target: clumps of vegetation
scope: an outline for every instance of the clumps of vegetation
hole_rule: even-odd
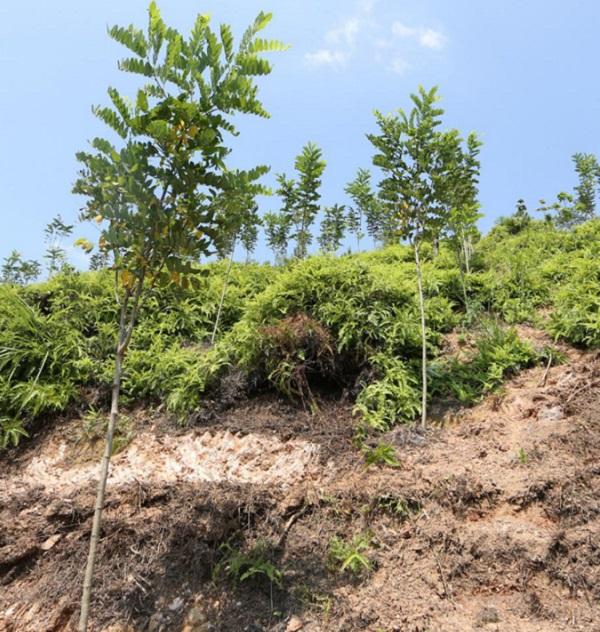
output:
[[[372,252],[341,257],[319,256],[282,266],[233,264],[215,345],[209,345],[227,270],[225,261],[198,267],[196,288],[164,287],[149,291],[132,338],[123,379],[124,401],[166,402],[167,409],[183,420],[196,411],[208,394],[218,398],[216,391],[231,372],[239,373],[250,386],[273,388],[307,407],[313,406],[313,389],[322,383],[350,388],[356,393],[355,412],[359,424],[365,428],[384,432],[396,424],[413,421],[421,411],[421,361],[418,304],[410,249],[399,245]],[[443,357],[444,334],[463,324],[467,314],[453,255],[442,244],[437,255],[423,247],[423,267],[431,397],[452,398],[469,405],[500,386],[505,378],[531,364],[561,361],[554,349],[536,350],[502,322],[529,321],[543,327],[556,338],[587,346],[600,345],[597,286],[600,276],[600,221],[593,220],[568,233],[532,220],[519,233],[509,233],[500,225],[476,245],[472,271],[466,279],[470,313],[469,334],[463,334],[463,353],[457,358]],[[24,287],[0,286],[0,362],[1,444],[16,444],[36,417],[64,411],[70,403],[81,403],[83,387],[91,387],[101,395],[99,406],[106,405],[112,376],[116,320],[112,277],[108,271],[58,274],[47,282]]]
[[[541,357],[530,343],[520,340],[515,330],[504,328],[494,321],[483,324],[481,333],[475,343],[475,352],[472,358],[465,362],[455,358],[440,361],[434,368],[435,372],[431,393],[442,395],[450,395],[462,403],[469,404],[476,402],[484,395],[501,385],[507,376],[535,363]]]
[[[393,494],[384,494],[374,499],[371,506],[371,510],[378,510],[384,512],[393,517],[403,521],[407,519],[412,515],[417,514],[421,511],[421,505],[417,500],[397,496]]]
[[[264,578],[281,589],[283,584],[283,573],[273,561],[273,550],[269,542],[260,539],[252,548],[245,552],[238,549],[227,543],[220,547],[224,557],[215,568],[213,575],[216,578],[224,574],[236,583],[241,583],[250,579]]]
[[[90,408],[83,417],[77,440],[80,443],[93,446],[105,439],[108,422],[108,416],[102,411],[94,408]],[[125,414],[120,414],[118,423],[115,429],[112,447],[112,456],[123,450],[133,439],[135,435],[131,418]]]
[[[78,386],[88,381],[92,370],[92,364],[86,353],[86,341],[81,329],[71,327],[56,313],[43,313],[37,306],[28,304],[15,289],[7,286],[0,286],[0,411],[0,444],[16,444],[21,436],[26,434],[25,428],[28,422],[43,414],[63,411],[78,393]]]
[[[529,462],[529,457],[523,447],[520,447],[517,454],[518,460],[521,465],[525,465]]]
[[[335,370],[335,362],[333,341],[329,332],[316,320],[304,314],[298,314],[285,318],[273,325],[264,327],[261,332],[262,338],[262,353],[267,379],[281,392],[290,398],[314,405],[314,400],[309,383],[311,375],[317,375],[323,378],[333,377]]]
[[[371,547],[372,543],[372,536],[368,531],[355,536],[349,540],[345,540],[334,536],[330,541],[329,546],[329,558],[332,567],[343,573],[346,572],[356,575],[370,572],[374,567],[374,563],[366,553]]]
[[[366,466],[378,465],[396,468],[401,466],[401,464],[397,457],[394,447],[386,443],[381,443],[372,448],[366,447],[363,449],[365,462]]]
[[[418,378],[413,368],[400,359],[381,353],[374,356],[371,361],[375,373],[374,380],[362,383],[363,388],[358,396],[354,412],[360,414],[365,425],[380,431],[385,431],[397,423],[413,419],[420,410],[420,393],[418,389]]]

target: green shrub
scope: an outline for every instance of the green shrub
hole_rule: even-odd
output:
[[[472,358],[465,362],[455,358],[440,361],[432,366],[432,394],[443,396],[451,396],[463,403],[472,403],[478,401],[482,396],[498,387],[506,377],[534,364],[540,357],[530,343],[520,340],[517,333],[514,329],[505,328],[492,321],[483,324],[481,333],[475,342],[476,350]]]
[[[385,431],[397,423],[410,421],[420,412],[421,402],[421,395],[416,371],[412,369],[403,361],[381,353],[372,358],[371,362],[376,372],[375,376],[362,383],[362,389],[358,395],[354,411],[360,414],[365,424],[376,430]]]
[[[221,546],[224,557],[215,569],[214,576],[216,577],[223,572],[231,579],[238,583],[254,578],[261,577],[268,579],[273,584],[281,588],[283,583],[283,573],[272,560],[272,547],[267,541],[261,540],[247,552],[243,552],[235,548],[228,543]]]
[[[198,266],[195,288],[168,287],[152,291],[143,305],[124,368],[123,391],[126,402],[166,402],[167,408],[182,419],[195,411],[231,370],[242,375],[248,384],[269,386],[312,407],[311,387],[321,379],[357,390],[355,411],[365,427],[385,431],[397,423],[410,422],[420,413],[420,332],[412,249],[399,245],[369,252],[338,257],[316,256],[279,267],[255,264],[233,264],[215,346],[209,344],[228,267],[225,261]],[[537,355],[510,330],[487,327],[467,362],[441,358],[443,334],[460,324],[470,330],[476,328],[482,316],[510,323],[529,321],[543,325],[555,338],[585,346],[600,346],[600,220],[592,220],[571,231],[559,231],[550,224],[533,220],[515,230],[504,221],[476,244],[472,272],[464,277],[467,301],[454,255],[443,243],[436,257],[428,245],[422,250],[427,322],[427,352],[431,362],[431,396],[452,397],[468,404],[498,386],[507,375],[535,362]],[[16,444],[33,418],[60,412],[81,398],[82,387],[92,387],[106,396],[112,379],[117,316],[111,272],[60,273],[49,281],[22,288],[0,287],[0,445]]]
[[[349,572],[353,574],[358,574],[371,571],[374,565],[365,552],[371,547],[372,537],[368,531],[355,536],[349,541],[334,537],[330,540],[329,547],[329,556],[332,566],[342,572]]]
[[[400,467],[401,464],[396,455],[396,452],[393,446],[385,443],[381,443],[373,448],[365,448],[364,451],[365,464],[368,466],[375,465],[379,465],[396,468],[396,467]]]

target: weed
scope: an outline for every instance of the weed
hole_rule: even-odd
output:
[[[485,394],[499,387],[507,376],[539,361],[540,357],[529,343],[520,340],[515,330],[503,328],[493,320],[483,324],[483,330],[476,342],[476,353],[467,363],[454,359],[439,362],[432,367],[432,394],[443,396],[450,395],[465,404],[477,402]]]
[[[419,512],[422,509],[420,503],[414,500],[395,496],[393,495],[384,495],[373,499],[372,507],[383,511],[401,520],[405,520],[411,515]]]
[[[293,587],[292,592],[295,598],[297,599],[307,607],[321,612],[325,623],[327,622],[331,613],[333,605],[333,599],[331,595],[316,592],[311,587],[306,584],[301,584]]]
[[[268,542],[261,540],[247,552],[243,552],[227,543],[220,547],[224,557],[215,569],[214,576],[217,577],[221,572],[225,572],[228,577],[239,583],[258,576],[267,578],[271,584],[281,588],[283,581],[283,573],[274,563],[271,558],[272,554],[271,546]]]
[[[523,447],[520,447],[518,453],[518,459],[520,464],[523,465],[527,464],[529,460],[529,458]]]
[[[81,427],[79,431],[78,442],[93,445],[105,438],[108,425],[108,418],[107,414],[94,408],[90,408],[83,417]],[[120,413],[115,430],[113,441],[112,456],[123,450],[130,443],[134,436],[131,419],[126,415]]]
[[[376,465],[388,466],[389,467],[396,468],[402,466],[396,455],[396,452],[393,446],[385,443],[380,443],[374,448],[365,448],[364,453],[365,462],[367,466]]]
[[[373,538],[369,532],[365,532],[354,537],[348,542],[334,536],[330,541],[329,546],[329,556],[333,566],[338,568],[341,573],[347,571],[353,574],[358,574],[371,571],[373,568],[373,562],[366,556],[365,551],[369,549]]]

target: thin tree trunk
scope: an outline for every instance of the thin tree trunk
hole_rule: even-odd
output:
[[[124,301],[121,310],[118,342],[115,357],[115,364],[111,400],[111,408],[106,437],[106,442],[100,470],[89,550],[84,579],[79,626],[79,632],[87,632],[92,587],[92,583],[97,547],[99,541],[109,466],[112,449],[115,428],[118,417],[118,407],[122,369],[123,352],[122,345],[126,335],[125,322],[128,301]]]
[[[463,251],[465,263],[465,269],[467,274],[470,274],[470,254],[471,247],[470,242],[467,237],[465,237],[463,232],[462,243]]]
[[[96,498],[88,558],[86,565],[82,595],[79,628],[79,632],[87,632],[92,590],[92,582],[98,542],[99,543],[106,488],[115,429],[119,413],[119,399],[121,383],[123,360],[128,347],[136,320],[144,282],[144,271],[141,271],[137,281],[137,285],[133,294],[133,302],[130,312],[129,307],[130,291],[128,291],[121,305],[118,339],[115,354],[115,366],[111,398],[111,407],[106,436],[105,450],[102,458]]]
[[[224,280],[217,314],[214,325],[213,330],[211,337],[211,345],[213,345],[215,341],[217,333],[221,315],[227,288],[229,280],[232,267],[235,249],[235,239],[232,246],[232,247],[225,279]]]
[[[426,326],[423,291],[422,275],[418,242],[413,242],[417,275],[417,280],[419,299],[421,326],[422,350],[422,407],[421,424],[424,429],[427,423],[427,359],[426,336]]]
[[[465,308],[465,312],[468,312],[469,304],[467,292],[466,287],[466,283],[465,272],[462,263],[459,259],[458,265],[460,273],[462,288]]]

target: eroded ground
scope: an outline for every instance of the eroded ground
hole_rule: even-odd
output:
[[[446,424],[421,434],[400,427],[384,438],[398,447],[400,468],[367,467],[352,443],[351,405],[324,399],[319,416],[311,416],[269,396],[250,400],[192,429],[168,433],[158,418],[137,410],[135,440],[114,459],[96,577],[93,630],[282,631],[454,631],[551,632],[600,629],[600,362],[598,355],[569,350],[565,365],[527,370],[476,408],[446,414]],[[77,615],[81,576],[87,552],[96,467],[95,452],[64,438],[77,421],[63,420],[3,465],[0,487],[0,631],[73,630]],[[270,541],[270,560],[284,572],[281,589],[259,576],[236,585],[221,572],[225,544],[246,551],[259,541]],[[356,534],[370,534],[373,571],[355,577],[331,567],[328,544],[333,536],[347,539]]]

